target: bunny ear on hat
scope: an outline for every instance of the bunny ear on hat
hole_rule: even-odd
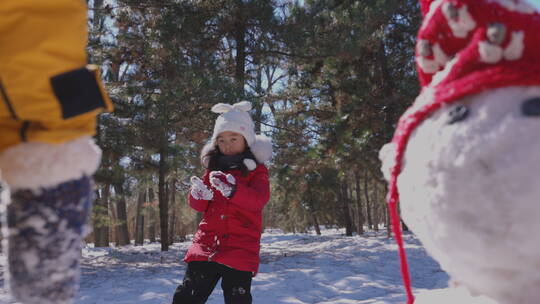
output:
[[[242,101],[232,105],[223,103],[219,103],[215,105],[211,108],[211,111],[219,114],[228,112],[234,109],[237,110],[247,112],[251,110],[252,106],[250,102],[248,101]]]
[[[211,109],[212,112],[220,114],[221,113],[225,113],[231,111],[233,108],[233,106],[229,104],[219,103],[215,105],[214,105]]]
[[[252,106],[250,102],[248,101],[240,101],[242,102],[235,103],[232,107],[235,109],[247,112],[251,110],[252,108]]]

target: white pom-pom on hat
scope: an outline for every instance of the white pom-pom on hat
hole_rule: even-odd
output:
[[[256,162],[253,159],[247,158],[243,160],[243,162],[246,167],[249,171],[251,171],[255,170],[257,166]]]
[[[261,134],[257,135],[256,135],[254,143],[250,146],[250,149],[256,159],[258,163],[263,163],[270,160],[272,156],[272,144],[271,140],[267,136]]]

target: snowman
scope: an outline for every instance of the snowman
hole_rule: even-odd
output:
[[[416,60],[422,91],[414,103],[401,117],[392,141],[381,149],[382,170],[389,183],[388,201],[402,265],[402,271],[409,304],[457,303],[462,304],[540,304],[540,233],[540,189],[540,60],[540,15],[529,3],[519,0],[420,0],[424,20],[418,34]],[[445,271],[451,276],[450,288],[421,293],[414,298],[405,255],[397,210],[398,201],[403,219]]]

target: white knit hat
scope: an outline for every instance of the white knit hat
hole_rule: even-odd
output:
[[[271,159],[272,153],[272,144],[269,138],[261,134],[257,135],[254,129],[255,126],[248,112],[252,107],[250,102],[243,101],[232,105],[221,103],[217,104],[212,107],[212,112],[220,114],[215,123],[213,134],[209,142],[206,144],[201,153],[201,161],[206,168],[209,160],[207,156],[209,152],[214,150],[217,144],[216,141],[219,134],[226,131],[236,132],[242,135],[246,140],[248,146],[255,157],[258,163],[263,163]],[[254,170],[256,166],[255,162],[246,159],[244,161],[249,170]]]
[[[254,124],[248,112],[252,109],[251,103],[247,101],[243,101],[233,105],[221,103],[214,105],[211,110],[215,113],[221,114],[216,120],[212,137],[211,142],[215,144],[218,135],[223,132],[228,131],[239,133],[246,139],[248,146],[251,146],[255,140]]]

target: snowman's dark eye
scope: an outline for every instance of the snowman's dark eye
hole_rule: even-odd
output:
[[[523,102],[521,107],[522,113],[525,116],[540,116],[540,97],[536,97],[527,100]]]
[[[453,124],[460,121],[464,120],[468,117],[469,111],[469,110],[466,106],[462,105],[455,105],[448,113],[448,117],[447,124]]]

